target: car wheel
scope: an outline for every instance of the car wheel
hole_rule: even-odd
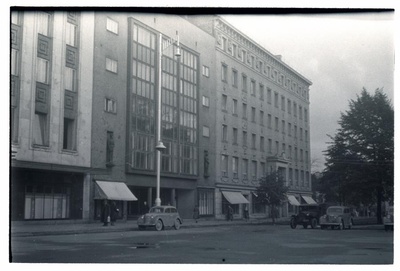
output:
[[[297,227],[297,222],[296,224],[295,218],[292,218],[290,222],[290,226],[293,230],[294,229]]]
[[[181,225],[180,221],[178,220],[180,219],[176,219],[174,223],[174,226],[175,230],[179,230]]]
[[[342,220],[338,227],[339,230],[343,230],[344,228],[344,221]]]
[[[143,226],[138,226],[139,230],[142,231],[146,228]]]
[[[314,229],[317,227],[317,221],[314,217],[311,221],[311,228]]]
[[[163,222],[161,220],[157,220],[156,225],[155,223],[155,228],[157,231],[161,231],[163,228]]]

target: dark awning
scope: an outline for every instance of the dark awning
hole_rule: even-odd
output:
[[[121,182],[107,181],[95,181],[96,183],[95,195],[95,199],[122,200],[120,201],[136,201],[138,200],[133,194],[130,190],[125,183]]]
[[[222,193],[227,200],[229,202],[232,204],[249,204],[249,202],[240,192],[222,191]]]

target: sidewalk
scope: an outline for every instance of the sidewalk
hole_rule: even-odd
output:
[[[12,237],[35,236],[52,235],[71,234],[94,233],[112,232],[133,231],[138,231],[137,222],[136,220],[129,220],[127,221],[117,221],[114,226],[102,226],[102,223],[98,222],[84,223],[86,222],[78,221],[74,223],[68,223],[57,221],[50,221],[44,224],[40,223],[32,223],[24,221],[11,222],[10,231]],[[212,219],[199,219],[197,223],[192,219],[184,219],[181,228],[215,227],[218,226],[231,225],[259,224],[272,225],[272,221],[269,217],[264,219],[251,219],[248,221],[241,219],[231,221]],[[278,218],[275,224],[289,224],[289,218]]]

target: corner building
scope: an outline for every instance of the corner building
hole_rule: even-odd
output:
[[[215,148],[214,152],[216,167],[212,174],[215,178],[215,209],[217,218],[225,218],[228,204],[234,207],[234,217],[239,218],[243,217],[243,209],[248,204],[251,217],[264,217],[270,215],[270,210],[264,206],[257,204],[255,193],[259,178],[271,171],[276,171],[284,177],[289,188],[288,201],[283,204],[279,211],[282,217],[290,216],[300,203],[312,203],[311,193],[310,154],[309,88],[312,83],[281,60],[281,57],[272,54],[235,28],[220,17],[190,17],[188,19],[215,37],[215,51],[216,81],[215,90],[209,98],[216,101],[216,114],[210,118],[216,118],[215,135]]]

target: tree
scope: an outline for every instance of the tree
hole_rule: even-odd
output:
[[[283,177],[276,172],[270,172],[267,176],[263,177],[259,180],[259,185],[257,188],[258,202],[259,202],[268,206],[271,208],[271,214],[273,222],[275,224],[276,213],[276,209],[286,198],[286,193],[289,187],[285,186],[285,181]]]
[[[335,136],[329,136],[332,140],[325,153],[326,157],[326,168],[323,174],[323,179],[326,196],[345,204],[357,204],[362,203],[366,205],[377,204],[377,222],[382,224],[381,209],[381,201],[386,200],[393,201],[394,167],[394,110],[389,100],[381,89],[377,89],[373,96],[363,89],[361,95],[357,95],[357,99],[349,101],[349,110],[342,114],[339,123],[340,127]]]

